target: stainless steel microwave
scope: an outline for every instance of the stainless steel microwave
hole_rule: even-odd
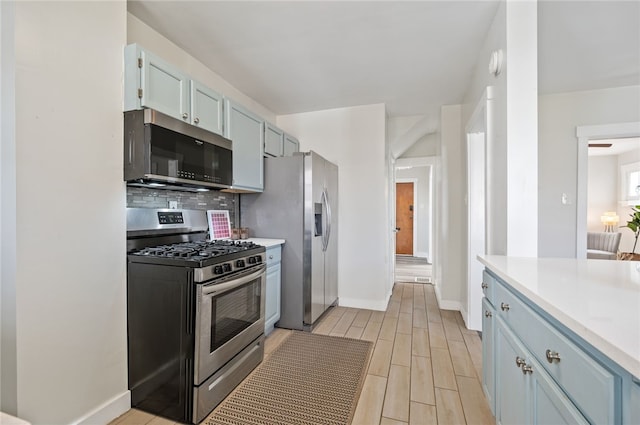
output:
[[[151,109],[144,109],[124,112],[124,179],[128,185],[191,191],[198,191],[212,189],[228,189],[232,183],[232,142],[221,136],[171,117]]]

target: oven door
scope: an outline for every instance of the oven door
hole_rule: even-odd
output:
[[[264,319],[266,280],[266,266],[262,264],[250,270],[214,283],[197,285],[194,384],[199,385],[257,338],[264,333]]]

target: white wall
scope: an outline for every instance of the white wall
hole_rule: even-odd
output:
[[[637,121],[640,114],[640,85],[607,89],[545,95],[539,97],[539,252],[540,257],[576,257],[576,202],[578,141],[576,135],[576,126],[599,125]],[[567,193],[569,202],[566,206],[561,203],[561,195]]]
[[[466,225],[464,203],[464,186],[466,181],[462,137],[462,107],[458,105],[442,106],[441,113],[441,169],[439,181],[440,195],[436,204],[437,214],[435,232],[437,251],[435,258],[434,269],[439,270],[434,277],[434,285],[440,308],[460,310],[461,293],[466,277]]]
[[[414,206],[414,215],[416,222],[416,236],[414,256],[421,257],[425,257],[432,261],[432,256],[429,250],[429,240],[430,236],[429,231],[430,209],[431,209],[430,200],[430,167],[426,166],[419,166],[408,169],[400,169],[396,170],[396,181],[403,179],[416,179],[414,187],[417,202]]]
[[[15,279],[16,219],[15,202],[16,198],[15,157],[15,60],[14,37],[14,2],[0,2],[0,411],[16,413],[17,380],[16,373],[17,366],[15,333],[16,329],[16,294]]]
[[[133,15],[128,12],[127,17],[127,44],[137,43],[178,68],[195,79],[214,90],[234,100],[270,122],[275,123],[276,117],[273,112],[238,90],[217,74],[196,59]],[[298,137],[295,133],[291,134]]]
[[[384,104],[378,104],[280,116],[277,120],[277,125],[286,131],[299,136],[302,151],[313,150],[339,166],[339,233],[338,237],[339,265],[338,277],[340,305],[381,310],[385,310],[390,291],[390,252],[388,243],[390,235],[388,208],[389,201],[387,159],[385,155],[386,118]]]
[[[590,156],[588,159],[588,173],[587,196],[588,209],[587,212],[587,230],[594,232],[603,232],[604,228],[600,218],[605,211],[617,211],[618,195],[619,191],[618,186],[618,155],[607,155],[605,156]]]
[[[438,145],[440,141],[440,137],[439,133],[434,133],[432,134],[428,134],[424,136],[417,140],[415,144],[405,151],[400,157],[401,158],[429,157],[438,155],[437,154]]]
[[[85,419],[93,423],[106,423],[129,407],[127,383],[125,213],[125,188],[122,178],[122,106],[123,52],[126,30],[126,2],[17,2],[15,6],[16,80],[16,189],[17,240],[16,253],[17,414],[35,424],[63,424]]]

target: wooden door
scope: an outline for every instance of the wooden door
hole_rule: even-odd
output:
[[[396,254],[400,254],[413,255],[413,215],[414,183],[396,183],[396,229],[398,230],[396,234]]]

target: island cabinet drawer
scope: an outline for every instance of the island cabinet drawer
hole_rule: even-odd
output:
[[[602,366],[590,355],[574,343],[502,285],[497,284],[495,290],[497,312],[520,338],[538,361],[560,387],[593,424],[615,423],[615,413],[616,377]]]
[[[482,290],[485,298],[493,305],[495,305],[494,296],[494,288],[496,285],[496,281],[494,277],[486,270],[483,271],[482,286]]]
[[[265,256],[266,254],[266,259],[267,267],[278,263],[281,262],[281,246],[279,245],[274,245],[276,246],[269,247],[266,251]]]

